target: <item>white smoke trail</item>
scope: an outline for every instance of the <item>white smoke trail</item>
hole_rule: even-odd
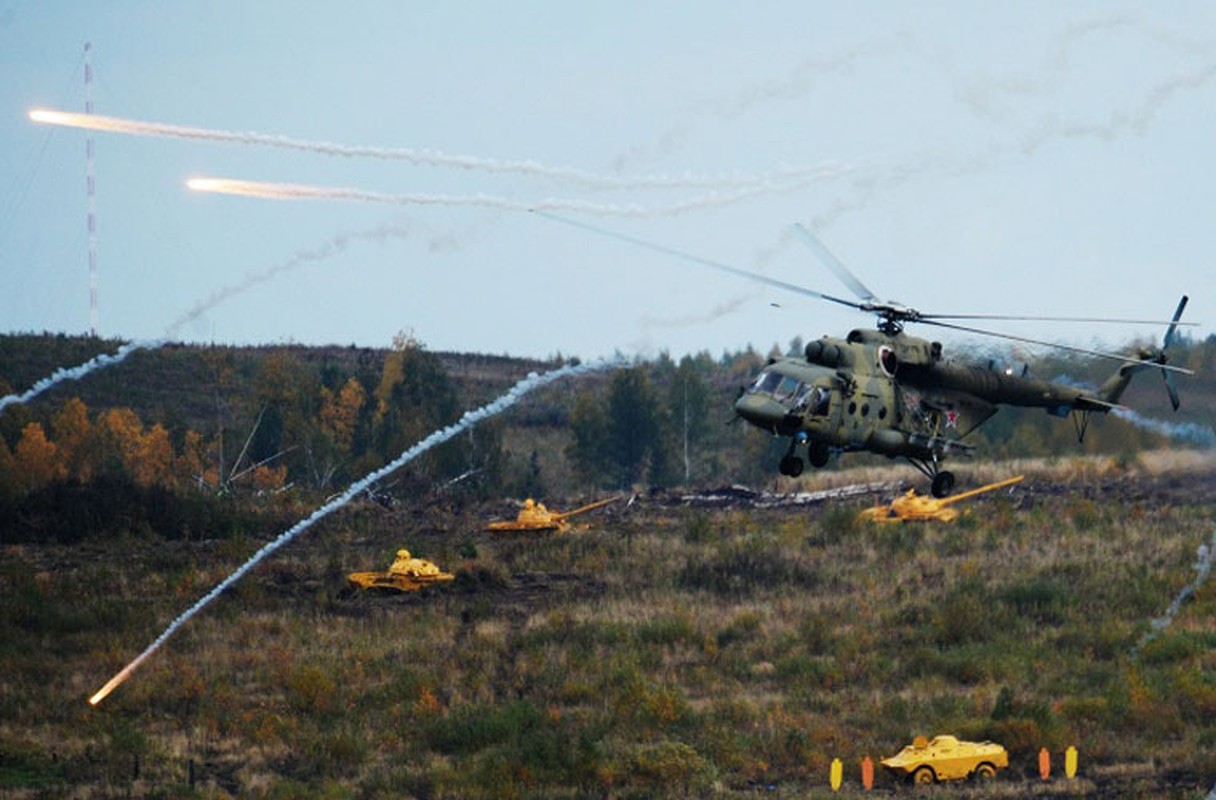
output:
[[[162,123],[92,114],[82,114],[35,108],[29,112],[30,119],[41,123],[135,135],[226,142],[306,151],[319,154],[353,158],[360,157],[403,161],[418,166],[435,166],[497,174],[516,174],[566,182],[592,189],[696,189],[749,187],[770,182],[804,178],[820,171],[822,166],[791,167],[758,174],[684,175],[643,175],[632,177],[605,175],[575,168],[549,166],[534,160],[506,160],[464,155],[452,155],[429,149],[375,147],[306,140],[281,135],[252,132],[237,132]]]
[[[81,379],[95,371],[120,362],[137,350],[157,348],[165,344],[167,340],[146,340],[130,342],[122,346],[113,354],[103,354],[75,367],[56,370],[52,375],[40,380],[24,393],[8,395],[0,398],[0,412],[10,405],[27,402],[64,381]]]
[[[1163,616],[1151,621],[1151,630],[1140,640],[1132,651],[1132,657],[1137,658],[1141,650],[1170,625],[1184,603],[1191,599],[1199,588],[1207,579],[1211,572],[1213,555],[1216,551],[1216,533],[1213,533],[1210,542],[1201,544],[1197,550],[1196,562],[1193,567],[1197,573],[1196,578],[1181,590],[1171,603]]]
[[[1141,429],[1173,439],[1188,442],[1204,447],[1216,447],[1216,432],[1210,427],[1194,423],[1176,423],[1145,417],[1130,408],[1120,407],[1111,412],[1115,416]]]
[[[515,404],[526,394],[563,378],[577,376],[591,372],[625,365],[624,360],[609,360],[564,367],[542,374],[532,373],[516,384],[506,393],[487,405],[465,413],[459,421],[433,433],[404,452],[393,461],[352,484],[343,492],[264,546],[241,566],[174,620],[149,646],[91,697],[89,702],[95,706],[120,684],[182,626],[267,557],[319,521],[348,503],[366,489],[432,448],[451,439],[481,421],[503,412]]]
[[[400,223],[387,223],[368,230],[337,234],[320,246],[311,249],[299,251],[286,261],[258,271],[249,273],[241,282],[222,287],[197,303],[171,323],[166,330],[166,337],[173,337],[186,324],[196,319],[215,306],[261,283],[268,281],[282,273],[307,263],[319,262],[343,253],[354,240],[384,241],[393,237],[403,238],[411,235],[410,227]],[[432,240],[432,249],[437,248],[436,240]]]
[[[337,234],[329,241],[313,249],[300,251],[287,261],[250,274],[242,281],[217,290],[185,312],[167,327],[163,339],[132,341],[120,347],[117,353],[100,355],[76,367],[60,369],[38,382],[26,392],[0,397],[0,413],[9,405],[26,403],[62,382],[69,380],[80,380],[96,371],[119,363],[136,350],[159,348],[173,339],[184,325],[196,319],[215,306],[241,293],[282,273],[306,263],[321,261],[344,252],[351,242],[358,239],[383,240],[392,237],[407,237],[411,232],[405,225],[389,223],[366,231]],[[432,239],[432,249],[450,246],[439,239]]]
[[[852,171],[851,167],[832,165],[809,171],[796,179],[759,183],[729,191],[709,191],[685,201],[658,206],[605,204],[567,198],[548,198],[530,203],[487,194],[451,195],[417,193],[391,194],[350,187],[332,187],[302,184],[266,182],[235,179],[202,177],[189,179],[186,186],[195,191],[284,200],[318,200],[351,201],[400,205],[472,206],[508,211],[569,211],[601,216],[645,218],[680,215],[691,211],[726,206],[759,196],[796,191],[815,181],[838,177]]]

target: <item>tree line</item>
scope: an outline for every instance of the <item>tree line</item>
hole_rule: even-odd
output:
[[[490,397],[515,381],[503,368],[477,388],[450,375],[441,358],[405,332],[374,357],[310,363],[307,349],[272,351],[246,365],[231,350],[202,350],[175,357],[197,359],[202,385],[171,386],[153,421],[145,421],[134,408],[116,404],[92,409],[77,395],[8,411],[0,421],[0,509],[10,520],[25,500],[54,486],[104,483],[182,495],[273,498],[283,494],[326,495],[397,457],[405,449]],[[539,393],[520,412],[490,421],[438,448],[391,479],[393,493],[418,495],[456,482],[461,497],[587,493],[603,490],[731,482],[755,483],[771,479],[786,442],[732,421],[732,400],[765,363],[751,348],[715,359],[706,352],[674,360],[666,355]],[[1032,411],[1004,408],[976,437],[981,451],[996,458],[1079,451],[1071,424]],[[1212,408],[1216,340],[1183,343],[1173,361],[1201,373],[1183,385],[1184,401],[1192,408]],[[1153,445],[1153,435],[1117,422],[1091,428],[1086,449],[1116,453]],[[1101,367],[1062,358],[1036,361],[1034,372],[1047,379],[1065,373],[1098,383]],[[1133,384],[1151,404],[1159,387],[1143,379]],[[189,404],[200,409],[187,418],[177,410]],[[787,352],[801,351],[801,339],[793,340]],[[848,456],[852,464],[869,456]],[[153,361],[137,368],[155,370]]]

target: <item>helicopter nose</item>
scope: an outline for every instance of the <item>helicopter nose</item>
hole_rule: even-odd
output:
[[[785,417],[788,411],[773,398],[757,394],[745,394],[735,402],[734,407],[737,414],[749,422],[763,428],[773,430]]]

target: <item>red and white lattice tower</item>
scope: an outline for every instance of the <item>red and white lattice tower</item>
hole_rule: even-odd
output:
[[[96,221],[94,157],[94,142],[91,132],[86,139],[87,179],[87,196],[88,200],[87,213],[90,312],[90,334],[97,337],[99,326],[98,293],[98,241]],[[85,102],[85,114],[93,114],[92,88],[91,43],[86,42],[84,48]]]

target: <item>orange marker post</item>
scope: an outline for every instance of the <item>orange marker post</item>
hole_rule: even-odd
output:
[[[1039,769],[1041,778],[1046,781],[1050,778],[1051,764],[1050,752],[1045,747],[1040,750],[1039,757]]]
[[[866,756],[861,763],[862,784],[865,790],[868,791],[872,790],[874,779],[874,764],[870,757]]]

